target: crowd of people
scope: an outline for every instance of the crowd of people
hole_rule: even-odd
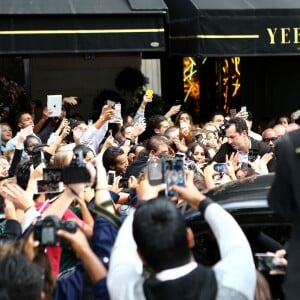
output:
[[[172,106],[164,115],[154,115],[146,119],[145,112],[152,101],[152,96],[146,93],[134,116],[117,116],[112,100],[100,108],[97,120],[92,125],[78,118],[67,118],[64,108],[60,118],[51,118],[51,111],[45,106],[41,119],[36,122],[30,112],[21,112],[15,117],[19,131],[13,136],[12,124],[1,123],[0,188],[1,219],[0,250],[0,299],[220,299],[267,299],[257,293],[257,279],[255,266],[249,243],[235,220],[217,204],[205,196],[205,191],[230,181],[244,178],[255,174],[261,175],[276,171],[275,145],[288,131],[297,130],[300,117],[299,111],[292,114],[292,120],[282,116],[274,126],[265,129],[260,133],[252,131],[253,115],[243,108],[235,114],[227,115],[215,111],[209,122],[200,125],[179,105]],[[195,262],[191,249],[194,245],[193,232],[187,228],[179,209],[184,202],[201,212],[216,237],[221,255],[220,261],[212,269]],[[76,97],[64,98],[64,104],[69,106],[76,105]]]

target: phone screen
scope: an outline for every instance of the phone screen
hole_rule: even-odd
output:
[[[63,189],[63,183],[61,182],[48,181],[44,180],[40,180],[36,182],[36,192],[37,194],[50,193],[58,193],[62,191]]]
[[[108,180],[107,178],[108,182],[108,185],[113,185],[115,178],[115,171],[108,171]]]
[[[164,172],[166,185],[166,195],[169,197],[179,196],[176,192],[168,190],[172,185],[185,186],[185,180],[184,161],[181,159],[171,159],[169,160],[165,160]]]
[[[213,166],[214,170],[215,171],[219,173],[226,173],[227,171],[227,164],[225,163],[217,163]]]

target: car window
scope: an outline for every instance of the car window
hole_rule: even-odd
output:
[[[264,224],[260,223],[255,224],[255,220],[253,223],[242,224],[242,228],[250,244],[253,254],[263,252],[272,251],[272,252],[284,247],[289,238],[291,226],[291,224],[287,222],[288,223],[273,222]],[[198,233],[193,230],[195,235],[195,246],[193,251],[196,261],[200,262],[205,265],[211,266],[220,260],[220,256],[219,249],[217,245],[216,241],[212,232],[207,226],[203,224],[202,228]]]

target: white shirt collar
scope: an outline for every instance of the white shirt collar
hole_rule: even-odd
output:
[[[194,261],[192,262],[191,262],[182,266],[165,270],[162,271],[156,274],[156,278],[162,281],[173,280],[184,276],[189,273],[197,267],[197,263]]]

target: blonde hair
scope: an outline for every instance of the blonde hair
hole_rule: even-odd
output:
[[[62,168],[70,164],[71,161],[73,157],[73,151],[64,150],[60,150],[56,152],[54,156],[53,167],[60,168]]]

